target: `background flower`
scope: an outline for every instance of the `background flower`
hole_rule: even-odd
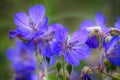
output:
[[[16,75],[16,78],[18,76],[19,77],[20,75],[20,79],[22,77],[27,77],[27,79],[29,74],[29,76],[35,72],[36,66],[36,60],[34,55],[25,45],[22,41],[18,40],[16,43],[16,47],[14,48],[12,48],[12,47],[7,50],[7,57],[9,61],[10,61],[12,66],[15,71]]]
[[[115,65],[120,66],[120,47],[119,40],[119,36],[115,36],[109,41],[111,42],[106,43],[105,50],[106,56],[111,63]]]
[[[82,30],[86,30],[91,33],[89,33],[89,38],[87,39],[86,44],[91,48],[98,48],[101,41],[99,41],[103,39],[99,39],[103,37],[104,36],[100,36],[107,30],[109,30],[105,27],[106,25],[106,19],[101,12],[98,12],[95,17],[95,23],[91,20],[84,20],[80,25],[80,29]]]

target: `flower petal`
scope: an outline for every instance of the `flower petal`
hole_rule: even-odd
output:
[[[26,13],[22,12],[17,12],[19,13],[15,13],[14,18],[14,22],[16,25],[16,26],[25,28],[29,28],[29,18]]]
[[[54,56],[51,56],[50,61],[50,66],[54,66],[55,65],[57,60],[57,56],[56,55],[52,55]]]
[[[42,22],[44,17],[46,13],[46,10],[44,6],[40,4],[37,4],[35,5],[31,7],[30,6],[29,13],[30,17],[35,25],[37,26]]]
[[[27,29],[23,28],[17,28],[17,31],[19,35],[25,39],[29,39],[33,37],[33,33],[34,34],[32,30]]]
[[[80,25],[80,29],[83,30],[85,29],[85,31],[87,27],[91,27],[95,25],[94,24],[93,21],[89,20],[84,20]]]
[[[32,51],[37,51],[35,50],[40,49],[41,46],[43,41],[41,37],[37,36],[34,36],[33,38],[26,43],[26,46]]]
[[[85,43],[88,37],[89,33],[87,31],[83,30],[80,31],[80,30],[76,31],[72,34],[72,35],[70,39],[70,43],[75,42],[79,42],[79,44],[81,44]]]
[[[43,56],[49,57],[53,56],[54,52],[53,54],[52,49],[50,45],[51,44],[45,43],[42,48],[41,53]]]
[[[108,52],[109,54],[109,50],[110,51],[114,48],[115,44],[116,46],[119,40],[119,36],[114,36],[110,41],[106,47],[107,54]]]
[[[94,36],[89,37],[86,42],[87,45],[91,48],[98,48],[99,46],[99,44],[98,39],[96,35],[92,35]]]
[[[95,17],[96,24],[101,27],[104,27],[106,24],[106,18],[107,17],[103,16],[102,12],[98,12]]]
[[[63,29],[64,28],[62,24],[57,23],[55,24],[51,24],[49,27],[48,32],[54,32],[60,29]]]
[[[120,45],[116,45],[112,51],[110,52],[112,53],[107,54],[107,57],[110,62],[115,65],[120,66]]]
[[[62,42],[64,43],[67,39],[68,35],[68,30],[69,29],[66,28],[58,30],[55,34],[55,37],[57,41]]]
[[[46,30],[47,32],[48,26],[48,18],[47,16],[44,20],[43,18],[43,22],[39,25],[39,31],[45,32]]]
[[[80,63],[78,58],[71,53],[69,52],[71,51],[66,51],[65,55],[64,53],[64,58],[66,62],[73,65],[74,66],[78,66],[79,64]]]
[[[92,80],[89,74],[87,72],[84,76],[84,80]]]
[[[120,17],[118,17],[117,22],[115,22],[114,26],[116,27],[114,28],[120,29]]]
[[[57,53],[59,57],[63,54],[63,51],[64,47],[62,43],[60,42],[54,42],[52,46],[52,51],[53,49],[54,53]]]
[[[11,47],[11,48],[8,49],[6,53],[7,59],[12,62],[12,61],[16,60],[16,56],[18,56],[18,54],[16,54],[17,52],[16,48]]]
[[[71,53],[75,56],[76,56],[76,58],[80,59],[78,60],[83,60],[89,57],[91,53],[91,49],[86,45],[83,45],[81,46],[76,45],[72,47],[72,49]]]
[[[18,32],[15,30],[11,30],[9,33],[9,38],[12,39],[18,36]]]

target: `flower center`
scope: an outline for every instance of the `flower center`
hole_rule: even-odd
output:
[[[53,38],[54,33],[52,32],[48,34],[46,34],[44,38],[46,42],[51,41]]]
[[[86,28],[89,32],[90,31],[101,32],[102,31],[100,26],[94,26]]]
[[[31,21],[30,26],[33,30],[34,32],[37,31],[37,28],[36,28],[34,23],[32,22]]]

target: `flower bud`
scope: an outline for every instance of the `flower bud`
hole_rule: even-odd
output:
[[[87,66],[86,66],[82,69],[81,74],[81,78],[84,78],[86,80],[86,79],[90,79],[90,77],[92,74],[92,70]]]
[[[107,65],[111,65],[111,64],[107,58],[104,59],[104,63],[107,67]]]
[[[66,69],[69,74],[70,76],[72,72],[72,65],[71,64],[67,64],[66,67]]]
[[[56,63],[56,67],[58,72],[60,71],[62,66],[61,62],[57,61]]]

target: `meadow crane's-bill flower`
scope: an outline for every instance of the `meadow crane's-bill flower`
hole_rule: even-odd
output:
[[[91,51],[89,47],[85,44],[85,40],[86,41],[88,37],[88,33],[85,31],[79,31],[79,30],[74,32],[70,38],[68,36],[68,30],[65,28],[58,30],[55,35],[56,41],[57,42],[54,42],[53,46],[53,50],[57,53],[59,57],[63,55],[64,57],[64,59],[66,62],[75,66],[79,65],[79,60],[81,60],[85,59],[90,55]]]
[[[113,36],[109,42],[105,42],[105,54],[107,58],[111,63],[115,65],[120,66],[120,47],[119,40],[120,40],[119,36]]]
[[[105,27],[106,25],[106,19],[101,12],[98,12],[95,17],[95,22],[94,22],[91,20],[84,20],[80,25],[80,29],[82,30],[86,30],[90,33],[89,37],[86,42],[87,45],[91,48],[98,48],[100,45],[102,41],[101,40],[103,39],[100,39],[104,36],[102,34],[109,29]]]
[[[29,8],[29,15],[28,15],[24,12],[19,12],[15,13],[14,18],[14,22],[17,27],[16,30],[11,30],[9,36],[11,39],[17,37],[22,38],[28,40],[29,40],[36,34],[42,34],[42,31],[46,30],[47,22],[48,22],[48,18],[46,16],[45,18],[46,10],[44,6],[40,4],[37,4]]]
[[[36,66],[36,60],[34,55],[26,46],[21,40],[17,40],[16,43],[16,47],[12,47],[7,50],[7,58],[10,62],[16,74],[16,80],[23,79],[27,80],[31,80],[31,78],[33,74],[34,72],[35,74]]]
[[[39,50],[40,54],[43,54],[41,55],[51,58],[49,57],[53,56],[53,54],[55,54],[52,48],[54,40],[55,42],[56,40],[54,36],[55,34],[58,30],[63,28],[63,26],[61,24],[57,23],[56,24],[52,24],[48,26],[45,32],[41,35],[35,35],[29,42],[28,40],[27,46],[32,50]]]

